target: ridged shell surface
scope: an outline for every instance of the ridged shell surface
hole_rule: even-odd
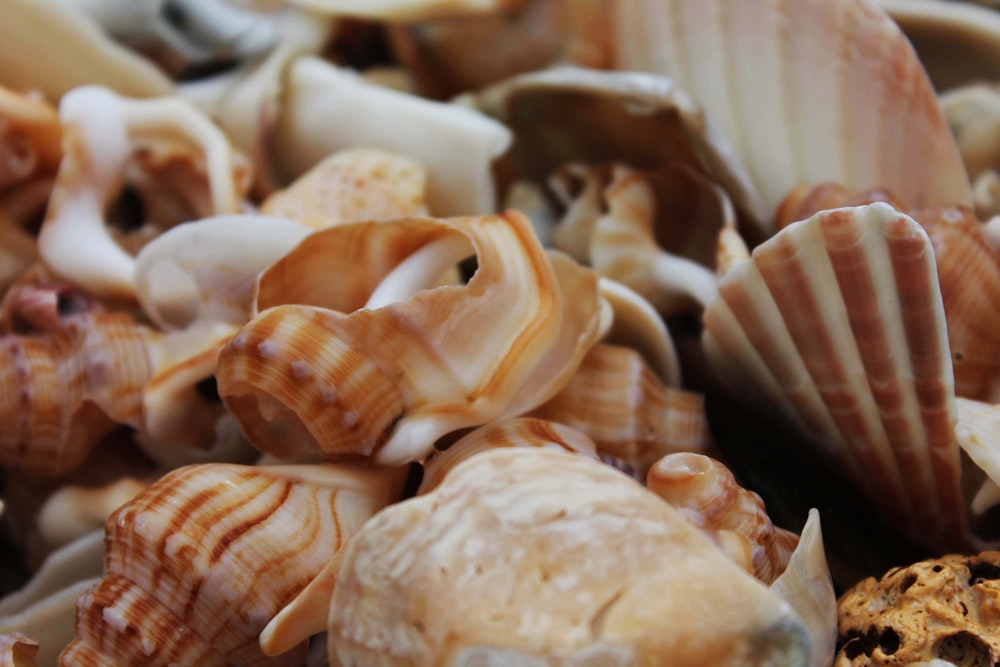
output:
[[[964,527],[959,481],[959,455],[953,432],[955,421],[954,382],[944,311],[932,247],[926,233],[915,221],[880,202],[866,206],[826,211],[792,225],[754,250],[751,260],[734,266],[720,281],[720,297],[705,312],[704,346],[721,379],[743,398],[777,411],[863,487],[875,508],[911,538],[936,547],[961,544]]]

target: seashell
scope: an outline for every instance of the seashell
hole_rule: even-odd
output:
[[[868,0],[798,2],[785,7],[774,3],[718,0],[707,3],[687,3],[680,0],[627,0],[613,5],[618,68],[651,72],[674,78],[718,122],[723,134],[730,139],[763,200],[768,220],[788,190],[802,183],[839,182],[852,191],[884,186],[915,207],[969,203],[970,191],[958,150],[938,105],[933,88],[912,47],[892,20]]]
[[[424,473],[417,495],[429,493],[439,486],[449,472],[462,462],[478,454],[494,449],[510,447],[536,447],[558,451],[565,451],[597,459],[597,447],[583,432],[562,424],[531,417],[518,417],[491,422],[473,430],[445,448],[434,451],[424,464]]]
[[[0,213],[0,294],[5,294],[24,272],[37,261],[37,251],[35,239],[32,235],[16,225],[4,220]]]
[[[676,508],[695,525],[704,530],[729,530],[747,538],[752,548],[753,575],[767,584],[772,584],[785,570],[791,555],[798,544],[798,535],[774,526],[759,495],[740,486],[730,470],[720,462],[698,453],[679,452],[669,454],[661,458],[648,470],[647,487]]]
[[[0,192],[33,179],[54,177],[62,155],[61,144],[61,131],[58,114],[51,106],[34,96],[18,94],[0,86]]]
[[[401,493],[404,471],[365,471],[333,466],[298,466],[258,468],[221,464],[187,466],[164,477],[108,519],[105,573],[99,584],[78,600],[77,638],[61,656],[61,665],[151,665],[302,664],[307,649],[303,644],[283,658],[268,661],[260,652],[256,636],[272,617],[304,588],[363,522]]]
[[[1000,139],[1000,90],[994,85],[980,83],[955,89],[943,94],[940,99],[941,108],[956,139],[963,161],[970,177],[973,181],[986,171],[1000,169],[1000,151],[997,147],[997,143]],[[1000,18],[989,13],[993,19]]]
[[[518,178],[544,182],[555,170],[572,163],[603,164],[621,161],[636,169],[656,171],[674,162],[682,163],[722,187],[741,214],[760,228],[767,213],[743,166],[737,161],[733,147],[687,92],[667,78],[635,72],[603,72],[571,67],[558,67],[546,71],[520,75],[477,94],[474,105],[507,124],[514,132],[515,141],[504,161],[501,178]],[[650,136],[662,137],[657,141],[649,141]]]
[[[495,196],[491,167],[493,161],[508,148],[512,135],[502,125],[460,105],[432,102],[369,83],[351,71],[334,67],[313,57],[300,57],[290,67],[285,87],[285,103],[271,135],[274,152],[271,158],[279,172],[291,177],[301,174],[328,155],[345,148],[360,146],[381,149],[408,156],[426,167],[429,179],[427,202],[429,210],[440,216],[487,214],[495,210]]]
[[[454,430],[482,424],[502,416],[520,414],[550,399],[567,383],[588,349],[609,328],[611,313],[599,296],[596,275],[561,255],[545,255],[524,216],[512,211],[504,215],[446,220],[421,219],[340,225],[315,233],[259,276],[256,315],[222,350],[216,375],[220,395],[256,447],[275,456],[318,455],[328,458],[373,458],[388,465],[423,459],[438,438]],[[439,276],[472,253],[478,268],[466,285],[434,287]]]
[[[479,454],[459,464],[433,492],[388,507],[363,526],[345,550],[328,619],[329,660],[333,664],[510,664],[617,665],[652,664],[668,655],[672,665],[741,664],[809,665],[808,632],[788,606],[735,564],[676,511],[628,477],[589,458],[541,448],[500,448]]]
[[[915,541],[937,548],[965,541],[958,449],[952,431],[955,418],[953,374],[944,311],[931,242],[918,223],[881,202],[866,206],[826,211],[789,226],[753,251],[752,260],[735,266],[720,280],[719,298],[705,310],[703,345],[721,381],[743,399],[778,412],[864,489],[879,512]]]
[[[696,393],[665,386],[638,353],[630,349],[602,343],[591,348],[567,386],[553,398],[530,413],[537,418],[564,424],[585,434],[595,442],[600,456],[621,462],[640,479],[645,479],[648,471],[655,461],[672,452],[705,452],[714,444],[704,410],[704,397]]]
[[[16,281],[6,292],[0,304],[0,330],[4,333],[22,333],[54,331],[62,327],[66,319],[76,315],[103,310],[101,304],[85,294],[58,280],[44,265],[35,263],[18,277]]]
[[[138,426],[142,419],[142,391],[154,370],[147,352],[154,334],[125,315],[112,313],[89,313],[69,318],[60,329],[36,335],[7,335],[0,338],[0,425],[0,457],[4,465],[47,474],[60,474],[78,465],[100,439],[110,431],[114,422]]]
[[[8,634],[0,634],[0,663],[6,667],[35,667],[38,650],[38,643],[21,633],[16,632]]]
[[[61,651],[71,642],[74,635],[74,624],[76,600],[99,580],[92,578],[75,583],[17,614],[0,619],[0,627],[4,633],[13,632],[23,632],[39,645],[35,665],[56,665]]]
[[[166,141],[175,147],[179,142],[203,154],[212,214],[234,213],[239,210],[242,187],[231,148],[219,129],[192,107],[176,99],[128,100],[102,88],[86,87],[74,90],[64,98],[60,106],[60,116],[64,125],[65,156],[60,167],[53,194],[39,237],[39,252],[46,263],[59,275],[100,296],[119,298],[134,298],[134,258],[113,240],[105,226],[105,209],[120,187],[132,148],[144,145],[147,158],[154,161],[157,141]]]
[[[150,97],[168,94],[171,88],[170,80],[154,65],[111,39],[73,3],[31,0],[4,0],[4,20],[0,28],[0,43],[4,44],[4,55],[0,59],[0,85],[16,90],[39,90],[49,99],[55,100],[73,88],[89,84],[107,86],[124,95],[139,97]]]
[[[385,151],[369,149],[349,149],[334,154],[318,163],[286,189],[273,194],[261,205],[261,213],[295,220],[317,229],[344,222],[402,218],[426,215],[425,194],[427,183],[426,169],[412,159]]]
[[[1000,424],[1000,407],[995,405],[969,399],[957,398],[956,403],[958,418],[955,428],[956,439],[962,450],[971,460],[980,476],[985,476],[985,480],[971,503],[971,508],[975,514],[981,516],[990,508],[1000,502],[1000,497],[997,493],[997,484],[995,480],[1000,480],[1000,457],[995,446],[997,429]],[[991,546],[983,543],[982,547]]]
[[[101,487],[91,488],[71,485],[60,488],[45,502],[38,516],[39,531],[43,539],[50,545],[58,547],[69,543],[95,530],[102,529],[109,515],[148,487],[148,483],[130,478],[124,478]]]
[[[913,46],[937,91],[944,92],[977,81],[1000,79],[1000,19],[995,12],[964,2],[943,2],[936,0],[877,0],[877,4],[897,23]]]
[[[1000,592],[996,579],[1000,566],[1000,553],[988,551],[975,555],[949,555],[890,570],[879,579],[870,576],[844,594],[839,601],[838,649],[835,665],[841,667],[856,665],[906,665],[935,660],[947,660],[949,664],[976,665],[996,663],[1000,658],[1000,637],[997,633],[997,612],[996,599]]]
[[[292,4],[318,12],[381,21],[417,21],[437,17],[497,11],[522,4],[524,0],[291,0]]]

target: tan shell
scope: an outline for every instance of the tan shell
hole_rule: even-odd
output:
[[[675,510],[627,476],[586,457],[539,448],[500,448],[479,454],[459,464],[432,493],[392,505],[367,523],[346,548],[330,611],[328,627],[329,658],[332,665],[495,664],[621,665],[655,664],[668,655],[672,665],[745,664],[807,665],[810,651],[806,630],[788,606],[735,564]]]
[[[4,667],[35,667],[39,644],[21,633],[11,633],[9,634],[0,634],[0,664]]]
[[[740,0],[711,0],[692,4],[681,0],[625,0],[614,5],[618,68],[669,75],[718,122],[761,194],[769,217],[788,191],[801,183],[839,182],[853,192],[875,187],[887,187],[915,207],[970,203],[970,190],[959,152],[938,105],[934,90],[912,47],[893,21],[869,0],[843,0],[783,3]]]
[[[258,468],[220,464],[188,466],[167,475],[108,519],[104,578],[78,601],[77,638],[60,657],[62,665],[226,665],[230,664],[301,665],[305,655],[304,644],[281,659],[265,660],[256,641],[263,626],[312,579],[362,523],[400,493],[402,480],[397,471],[374,472],[322,466]]]
[[[257,306],[263,310],[230,341],[220,355],[217,377],[219,393],[255,446],[280,457],[308,454],[332,458],[374,458],[395,464],[424,458],[439,437],[457,429],[483,424],[500,416],[521,413],[542,403],[563,388],[591,345],[605,332],[611,316],[599,298],[596,275],[561,255],[547,256],[535,239],[528,220],[513,211],[504,215],[447,220],[413,219],[391,222],[347,224],[315,233],[260,276]],[[441,274],[472,253],[479,268],[466,285],[434,287]]]
[[[531,412],[532,416],[564,424],[584,433],[595,442],[600,455],[614,460],[640,479],[644,479],[653,462],[672,452],[705,452],[714,444],[704,410],[704,397],[698,393],[667,387],[659,380],[639,354],[631,349],[601,343],[591,348],[566,388],[549,401]]]
[[[48,103],[31,96],[18,94],[0,86],[0,196],[17,186],[34,179],[53,178],[62,155],[61,142],[61,131],[58,114]]]
[[[837,667],[861,666],[905,665],[940,659],[959,665],[991,665],[1000,660],[1000,635],[997,631],[1000,590],[1000,552],[984,552],[973,556],[950,555],[892,569],[879,579],[870,576],[839,598],[839,618]]]
[[[129,100],[101,87],[82,87],[65,96],[60,105],[65,153],[39,238],[39,250],[43,259],[56,273],[99,296],[134,299],[134,260],[131,254],[114,240],[105,224],[106,209],[120,190],[128,163],[138,161],[151,181],[138,185],[153,198],[166,196],[169,201],[175,187],[194,207],[194,217],[238,212],[247,183],[244,165],[240,164],[221,131],[192,107],[178,99]],[[204,172],[191,180],[191,165],[204,165]],[[191,213],[183,212],[179,222]]]
[[[149,483],[131,478],[124,478],[114,482],[94,488],[71,485],[62,487],[47,499],[38,516],[39,532],[47,544],[55,547],[64,545],[104,526],[109,515],[148,487]]]
[[[59,329],[35,335],[8,335],[0,338],[0,433],[0,455],[4,465],[51,474],[65,472],[80,463],[112,426],[112,421],[137,426],[141,424],[143,390],[154,370],[147,351],[154,334],[124,314],[94,313],[72,317]]]
[[[319,12],[385,21],[408,21],[421,20],[441,16],[453,16],[473,13],[494,12],[523,3],[525,0],[291,0],[292,3]]]
[[[775,527],[767,513],[763,502],[757,494],[740,486],[730,470],[722,463],[706,456],[695,453],[674,453],[661,458],[650,469],[647,478],[647,488],[680,510],[692,522],[704,530],[729,530],[747,538],[752,546],[753,574],[766,584],[771,584],[785,569],[791,555],[798,543],[798,535]]]
[[[403,218],[426,215],[425,192],[427,181],[426,170],[417,162],[404,156],[373,149],[349,149],[334,154],[318,163],[287,188],[271,195],[262,205],[260,210],[262,214],[289,218],[318,229],[334,224],[359,221]]]
[[[734,266],[720,281],[720,298],[706,309],[703,343],[720,377],[740,398],[781,414],[867,492],[876,509],[913,539],[938,548],[963,543],[964,526],[958,450],[952,430],[955,422],[954,383],[945,317],[930,238],[916,222],[881,202],[866,206],[826,211],[790,226],[754,250],[751,260]]]

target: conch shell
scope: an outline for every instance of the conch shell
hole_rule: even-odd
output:
[[[328,458],[373,458],[387,464],[423,459],[441,435],[531,409],[552,397],[567,383],[591,345],[605,332],[612,316],[599,297],[597,276],[561,255],[546,256],[525,217],[513,211],[504,215],[445,220],[420,219],[343,225],[316,232],[260,276],[257,295],[258,314],[229,342],[220,355],[217,378],[220,395],[257,448],[277,456],[318,455]],[[475,255],[479,267],[466,285],[435,287],[438,277],[469,255]]]
[[[329,658],[334,665],[491,664],[629,665],[657,663],[668,655],[672,665],[744,664],[808,665],[811,648],[807,632],[790,607],[735,564],[674,509],[632,479],[589,458],[544,448],[499,448],[481,453],[457,465],[432,493],[392,505],[364,525],[345,550],[327,622]]]
[[[954,382],[944,309],[930,238],[916,222],[882,202],[866,206],[825,211],[791,225],[754,250],[751,260],[734,265],[720,281],[720,297],[705,311],[703,344],[719,376],[736,394],[777,411],[866,490],[878,510],[911,539],[938,547],[965,543],[965,524],[960,485],[959,454],[953,431],[955,420]]]
[[[235,664],[302,665],[306,648],[303,644],[283,658],[268,660],[261,654],[256,638],[266,623],[320,571],[327,561],[368,518],[399,495],[403,480],[399,470],[365,471],[326,466],[257,468],[222,464],[189,466],[170,473],[108,519],[104,578],[78,601],[77,638],[61,655],[61,665],[135,665],[142,664],[219,665]]]

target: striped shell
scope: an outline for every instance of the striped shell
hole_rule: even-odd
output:
[[[107,522],[105,567],[103,579],[77,602],[77,638],[62,654],[60,664],[75,667],[113,664],[122,667],[145,665],[300,665],[305,658],[304,644],[282,658],[267,659],[258,647],[257,636],[269,620],[307,585],[363,522],[400,493],[402,480],[397,471],[370,472],[323,466],[258,468],[221,464],[206,464],[182,468],[167,475],[112,516]]]
[[[426,170],[417,162],[407,157],[381,150],[367,149],[348,149],[334,154],[318,163],[288,187],[271,195],[261,206],[261,214],[290,218],[316,229],[345,222],[391,219],[427,215],[425,193],[427,182]]]
[[[114,422],[139,426],[142,419],[143,389],[154,373],[148,350],[153,333],[124,314],[92,313],[69,318],[61,328],[36,334],[0,336],[0,461],[4,465],[47,474],[59,474],[76,466],[88,455],[93,447],[112,427]]]
[[[628,348],[604,344],[591,348],[566,388],[549,401],[529,413],[534,417],[564,424],[582,432],[595,441],[600,456],[614,459],[640,479],[645,479],[647,471],[655,461],[672,452],[705,452],[714,444],[704,410],[704,397],[696,393],[665,386],[638,353]]]
[[[954,383],[944,311],[931,242],[918,223],[881,202],[866,206],[825,211],[788,227],[754,250],[751,260],[735,265],[720,281],[720,297],[705,311],[703,344],[719,376],[737,396],[781,414],[866,491],[878,511],[912,539],[937,548],[963,544],[965,528],[959,482],[959,455],[952,430],[955,422]]]
[[[388,507],[363,526],[345,550],[328,618],[329,662],[342,665],[489,664],[635,665],[656,664],[668,655],[672,665],[767,664],[807,666],[810,648],[806,630],[789,607],[733,562],[674,509],[632,479],[592,459],[547,448],[497,448],[472,457],[455,467],[435,491]]]
[[[753,576],[770,585],[785,569],[791,555],[798,543],[798,535],[773,526],[761,499],[757,494],[740,486],[730,470],[717,460],[695,453],[675,453],[663,457],[650,468],[646,487],[677,508],[692,522],[704,530],[729,530],[746,538],[752,547]]]
[[[219,393],[253,443],[263,451],[279,456],[318,455],[332,459],[374,457],[387,464],[422,459],[442,434],[534,408],[562,389],[589,348],[606,329],[610,319],[599,296],[597,276],[563,256],[547,256],[535,239],[528,220],[516,212],[508,215],[446,220],[414,219],[393,222],[348,224],[317,232],[259,277],[258,308],[266,308],[237,334],[221,352],[217,374]],[[477,258],[477,271],[465,285],[434,287],[441,274],[472,253]]]
[[[613,4],[618,68],[668,75],[689,92],[719,124],[759,190],[769,216],[790,189],[802,183],[839,182],[854,191],[875,187],[887,187],[915,207],[969,203],[971,193],[958,149],[938,105],[933,88],[911,45],[890,18],[869,0],[804,0],[788,3],[740,0],[626,0]]]

